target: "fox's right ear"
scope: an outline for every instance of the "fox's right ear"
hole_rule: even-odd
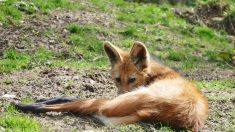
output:
[[[122,56],[120,54],[120,49],[119,49],[109,42],[107,41],[105,41],[104,44],[104,49],[107,55],[112,66],[112,67],[118,62],[122,61]]]
[[[143,70],[144,68],[148,67],[150,58],[149,54],[147,49],[143,43],[136,41],[138,42],[135,42],[130,52],[130,55],[132,60],[135,65],[139,70]]]

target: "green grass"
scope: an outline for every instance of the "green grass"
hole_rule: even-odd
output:
[[[26,69],[30,69],[34,67],[46,65],[49,65],[49,60],[52,59],[55,54],[51,51],[44,49],[40,49],[37,51],[32,55],[28,53],[21,53],[13,49],[8,49],[10,50],[5,51],[3,57],[4,58],[0,60],[0,73],[9,72],[11,72],[17,70]]]
[[[84,7],[78,3],[74,3],[68,0],[46,0],[42,2],[43,1],[33,0],[22,1],[12,0],[7,0],[4,2],[0,2],[0,23],[3,23],[4,25],[15,24],[20,24],[21,19],[22,21],[22,16],[29,14],[44,13],[44,14],[49,12],[54,9],[77,9],[83,9]],[[21,5],[23,6],[19,6],[23,8],[23,10],[19,10],[17,7],[17,5]]]
[[[25,97],[20,99],[22,100],[20,102],[24,104],[32,104],[33,103],[33,99],[29,97]]]
[[[16,9],[16,8],[13,3],[15,3],[15,0],[8,0],[8,1],[1,3],[0,4],[0,9],[1,7],[0,14],[0,22],[5,23],[3,24],[9,23],[13,21],[17,22],[17,23],[21,20],[22,14],[23,13]]]
[[[22,53],[17,51],[13,49],[10,49],[4,52],[4,57],[0,61],[0,73],[8,73],[24,69],[31,69],[37,67],[70,67],[75,69],[79,69],[81,68],[85,69],[94,68],[102,68],[107,67],[107,59],[103,57],[105,56],[98,57],[99,53],[95,54],[96,52],[97,51],[89,52],[82,48],[83,49],[77,49],[75,46],[72,52],[74,53],[82,51],[84,51],[85,56],[83,56],[87,59],[83,59],[81,60],[78,58],[74,58],[70,60],[67,60],[61,56],[65,56],[61,53],[60,53],[52,51],[42,48],[32,54],[28,53]],[[103,50],[98,50],[101,51]],[[98,56],[93,56],[96,55]]]
[[[172,132],[175,131],[170,128],[170,127],[159,124],[155,125],[157,124],[155,124],[139,123],[138,124],[122,125],[115,128],[115,130],[122,132],[135,131],[142,132],[151,131],[149,130],[154,131],[161,131],[168,132]],[[106,130],[108,129],[107,127]]]
[[[227,81],[220,80],[216,81],[203,81],[197,82],[198,87],[199,87],[206,90],[211,91],[217,91],[222,90],[233,91],[235,89],[234,85],[235,87],[235,83],[232,81]]]
[[[217,125],[213,128],[215,132],[216,131],[233,131],[235,122],[234,123],[235,113],[235,109],[232,108],[234,107],[233,104],[232,105],[231,100],[235,98],[234,92],[235,86],[234,88],[235,84],[233,80],[228,81],[218,80],[216,81],[202,81],[196,82],[197,86],[208,93],[207,98],[210,104],[209,109],[210,107],[210,115],[212,119],[212,120],[217,121],[215,120],[221,121],[229,119],[227,118],[232,118],[231,122],[228,122],[226,125],[222,123]],[[225,104],[223,107],[221,106],[216,107],[215,105],[213,108],[213,104]]]
[[[210,95],[208,98],[209,101],[215,101],[220,102],[220,101],[224,102],[228,102],[235,97],[233,92],[235,88],[235,83],[232,81],[227,81],[220,80],[216,81],[204,81],[196,82],[197,86],[202,89],[207,91],[208,92],[217,92],[221,91],[221,95],[220,96],[218,95]],[[223,95],[227,94],[226,95],[226,96]],[[225,92],[224,94],[222,93]]]
[[[73,51],[81,53],[83,55],[85,60],[91,61],[95,59],[101,59],[104,57],[103,50],[103,42],[98,39],[97,36],[100,33],[106,34],[95,27],[91,26],[83,26],[76,24],[72,24],[68,26],[68,29],[71,33],[71,35],[68,39],[75,45],[70,49]]]
[[[227,39],[227,34],[223,32],[220,32],[205,26],[194,25],[190,24],[183,19],[175,17],[173,13],[170,6],[165,4],[160,6],[152,4],[142,4],[125,2],[121,6],[117,6],[118,9],[112,12],[116,18],[118,20],[126,24],[128,26],[121,28],[116,28],[116,30],[108,30],[115,34],[119,34],[123,35],[116,39],[118,40],[117,45],[125,48],[130,47],[134,40],[138,40],[146,43],[147,46],[151,53],[161,57],[160,58],[164,61],[170,64],[177,60],[180,64],[180,68],[184,70],[188,70],[191,68],[200,68],[199,63],[205,63],[208,59],[221,65],[225,64],[224,62],[231,63],[228,60],[220,56],[220,52],[224,51],[231,54],[233,47]],[[111,2],[104,1],[102,6],[106,9],[105,12],[109,11],[109,5],[116,5]],[[156,49],[161,49],[161,52],[159,54],[155,54]],[[177,45],[177,49],[173,49],[176,47]]]
[[[26,132],[30,132],[35,131],[33,132],[38,132],[40,131],[40,127],[39,123],[35,119],[19,113],[18,112],[13,106],[9,105],[7,108],[7,112],[3,114],[0,115],[0,126],[4,127],[5,131],[9,132],[13,131],[15,132],[19,132],[23,131]]]
[[[200,69],[203,64],[207,64],[208,60],[221,66],[225,67],[229,64],[232,57],[228,56],[227,55],[232,52],[233,46],[227,39],[227,34],[223,32],[220,32],[205,26],[193,25],[187,22],[186,20],[176,17],[172,11],[172,6],[165,4],[161,5],[153,4],[141,4],[134,2],[130,2],[122,0],[115,0],[111,1],[105,0],[89,0],[96,8],[90,9],[101,12],[110,13],[117,22],[123,23],[127,26],[121,27],[117,25],[113,25],[111,29],[100,25],[80,25],[76,23],[68,24],[67,29],[71,34],[65,40],[71,44],[66,53],[51,53],[54,55],[43,53],[34,53],[34,57],[28,56],[30,54],[24,53],[20,53],[21,59],[5,58],[0,61],[0,72],[10,72],[22,69],[28,69],[39,66],[64,66],[80,68],[85,68],[95,66],[107,67],[107,59],[103,51],[103,40],[100,36],[110,39],[109,36],[112,35],[112,42],[117,45],[125,49],[129,49],[136,40],[144,42],[148,48],[151,54],[158,56],[162,61],[171,66],[175,67],[176,64],[178,68],[183,70]],[[33,2],[39,9],[46,13],[51,10],[58,9],[83,10],[82,6],[78,3],[74,4],[67,0],[49,0],[42,2],[31,0],[28,2]],[[0,11],[1,16],[5,19],[6,16],[21,19],[21,16],[26,14],[16,9],[14,5],[16,1],[12,0],[0,5],[10,11],[16,11],[15,15],[20,17],[14,17],[11,15],[7,15],[4,10]],[[50,37],[53,33],[51,29],[43,33],[44,36]],[[222,52],[227,52],[225,56],[220,54]],[[50,58],[44,58],[42,54],[49,57]],[[159,49],[159,53],[155,51]],[[17,15],[18,13],[22,15]]]
[[[65,52],[60,52],[44,48],[39,48],[34,52],[20,52],[12,48],[5,50],[3,56],[0,60],[0,73],[10,73],[26,69],[32,69],[38,67],[67,67],[77,69],[90,69],[97,68],[106,69],[109,67],[108,60],[103,50],[103,40],[109,40],[121,48],[128,49],[132,46],[133,42],[138,40],[144,42],[151,54],[158,56],[163,62],[172,67],[176,67],[184,71],[191,70],[189,71],[199,70],[205,66],[214,63],[218,64],[218,68],[230,69],[229,60],[231,59],[229,55],[235,47],[227,40],[228,34],[222,31],[217,31],[209,27],[197,25],[193,25],[181,18],[176,17],[172,11],[173,6],[168,4],[161,5],[132,2],[124,0],[87,0],[92,5],[88,7],[68,0],[48,0],[44,1],[30,0],[25,1],[27,5],[31,2],[41,11],[37,12],[30,8],[27,8],[33,13],[29,14],[19,10],[14,6],[20,1],[14,0],[8,0],[5,2],[0,3],[0,22],[4,25],[12,25],[16,24],[20,25],[20,21],[29,16],[33,16],[42,17],[54,10],[85,10],[108,14],[116,22],[109,27],[107,27],[99,23],[93,24],[87,24],[83,25],[78,22],[74,23],[70,23],[64,28],[70,32],[62,43],[69,42],[68,47]],[[6,131],[41,131],[39,123],[35,119],[20,113],[16,111],[13,107],[9,106],[6,112],[0,115],[0,126],[6,128]],[[211,92],[222,91],[230,93],[234,92],[234,81],[229,81],[218,80],[216,81],[200,81],[195,83],[203,90]],[[170,127],[163,125],[151,125],[139,123],[141,124],[123,125],[116,127],[103,127],[102,130],[106,130],[129,131],[173,131]],[[234,97],[233,93],[225,97],[223,96],[211,95],[208,97],[209,101],[227,102]],[[56,33],[53,29],[44,30],[42,35],[49,38]],[[31,97],[23,97],[20,102],[27,103],[32,103]],[[235,0],[225,0],[230,3],[231,13],[235,8]],[[212,0],[199,0],[194,6],[202,4],[206,4]],[[217,126],[218,130],[225,131],[233,129],[221,126]],[[3,80],[3,83],[11,84],[13,80]],[[220,120],[220,112],[214,116]],[[30,40],[22,40],[26,43],[32,44]],[[231,114],[235,115],[232,109]]]

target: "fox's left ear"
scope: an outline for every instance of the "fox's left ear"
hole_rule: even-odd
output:
[[[137,42],[134,43],[132,48],[130,52],[130,56],[132,60],[136,67],[140,70],[142,70],[148,66],[149,64],[150,57],[147,49],[143,43],[137,41]]]

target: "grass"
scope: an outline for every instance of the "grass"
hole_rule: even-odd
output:
[[[228,39],[228,34],[222,31],[217,31],[209,27],[198,25],[193,25],[181,18],[176,17],[172,11],[173,6],[166,4],[159,5],[155,4],[141,3],[133,2],[122,0],[90,0],[86,1],[92,6],[87,7],[78,2],[74,3],[68,0],[47,0],[43,2],[34,0],[26,0],[26,5],[33,3],[40,11],[38,12],[30,8],[26,8],[31,14],[18,10],[15,5],[20,1],[14,0],[8,0],[5,2],[0,3],[0,23],[6,26],[15,24],[20,25],[22,20],[30,16],[38,15],[39,17],[48,14],[54,10],[80,10],[92,11],[106,14],[110,14],[111,19],[116,22],[109,27],[105,26],[99,23],[91,24],[68,23],[68,25],[63,28],[69,32],[63,41],[70,43],[65,52],[61,52],[48,49],[44,47],[39,48],[34,52],[20,52],[11,47],[4,51],[0,63],[0,74],[5,73],[11,73],[26,69],[32,69],[38,67],[67,67],[77,69],[91,69],[96,68],[107,69],[108,65],[108,61],[106,56],[103,51],[103,43],[104,39],[112,42],[116,45],[125,49],[129,49],[136,40],[144,42],[148,48],[151,54],[159,57],[161,61],[172,67],[176,67],[184,71],[191,70],[199,70],[205,66],[216,63],[219,68],[230,68],[229,62],[231,58],[227,55],[232,52],[234,47]],[[35,119],[23,114],[21,114],[10,106],[5,113],[0,115],[0,126],[3,126],[8,131],[40,131],[40,125]],[[216,81],[200,81],[196,82],[201,89],[209,92],[224,91],[230,93],[234,90],[234,81],[229,81],[218,80]],[[105,130],[114,129],[118,131],[146,131],[150,130],[161,131],[174,131],[167,126],[159,125],[136,124],[134,125],[123,125],[115,128],[109,127],[100,128]],[[215,102],[218,101],[223,101],[227,102],[234,97],[231,93],[227,97],[214,95],[209,95],[209,101]],[[47,29],[42,34],[49,38],[55,33],[53,29]],[[23,97],[20,102],[27,103],[32,103],[31,97]],[[232,127],[225,128],[221,124],[217,130],[226,131],[232,130]],[[201,0],[194,5],[205,4],[212,0]],[[235,10],[234,0],[225,0],[231,4],[231,9]],[[11,84],[12,80],[4,80],[4,83]],[[216,113],[215,118],[221,119]],[[26,43],[31,43],[30,39],[25,42]],[[231,110],[231,114],[234,114],[234,110]],[[36,31],[37,29],[32,29]]]
[[[84,55],[85,59],[89,61],[96,58],[93,57],[96,56],[103,55],[103,42],[98,39],[96,35],[99,33],[94,27],[90,26],[82,26],[73,24],[68,26],[68,30],[71,32],[71,36],[69,37],[69,41],[71,41],[76,46],[72,47],[73,52],[74,51],[77,51]]]
[[[207,92],[210,93],[207,97],[210,104],[210,117],[213,122],[219,121],[223,121],[227,123],[221,123],[220,125],[216,125],[214,128],[215,131],[233,131],[234,129],[234,125],[235,111],[233,108],[233,104],[231,104],[231,100],[235,98],[234,93],[235,84],[234,81],[230,80],[231,81],[216,80],[218,81],[200,81],[195,83],[202,89],[202,90]],[[218,106],[214,106],[212,105],[217,103],[220,104],[227,104],[222,107]],[[233,121],[229,123],[228,124],[226,120],[229,118],[233,119],[231,120]]]
[[[173,61],[177,61],[182,62],[181,69],[186,70],[195,67],[199,68],[196,64],[189,65],[192,61],[195,62],[206,63],[204,62],[208,57],[210,61],[215,61],[221,64],[224,63],[225,60],[219,56],[219,52],[224,50],[231,54],[232,48],[230,43],[226,38],[227,34],[223,32],[219,32],[207,27],[189,24],[185,20],[175,17],[173,13],[168,5],[156,6],[158,5],[133,3],[131,4],[127,4],[117,11],[117,20],[121,21],[129,25],[121,33],[124,37],[124,39],[141,40],[141,41],[151,43],[147,46],[152,54],[154,54],[155,49],[161,49],[164,53],[156,54],[159,55],[163,61],[168,60]],[[175,46],[177,46],[177,50],[174,50]],[[196,53],[200,48],[200,53]],[[189,58],[185,62],[185,58]],[[168,56],[163,54],[168,53]],[[214,53],[214,57],[213,54],[208,53]],[[193,60],[190,62],[188,61]],[[131,8],[128,7],[131,6]]]
[[[203,81],[197,82],[198,87],[199,87],[206,90],[211,91],[222,91],[224,90],[229,91],[233,91],[235,87],[234,88],[235,84],[233,81],[228,81],[218,80],[216,81]]]
[[[5,24],[9,23],[13,21],[16,21],[17,23],[21,20],[22,14],[23,13],[16,9],[16,8],[13,3],[16,1],[12,0],[8,0],[8,1],[1,3],[0,4],[0,9],[1,7],[0,14],[0,22],[1,22]]]
[[[3,58],[0,62],[0,73],[8,72],[12,72],[21,69],[30,69],[34,67],[39,66],[47,65],[50,59],[52,59],[53,55],[54,55],[53,52],[50,51],[45,49],[40,49],[35,53],[32,55],[31,55],[28,53],[21,53],[13,49],[8,49],[10,50],[5,51],[3,57]]]
[[[1,116],[0,121],[0,126],[4,127],[5,131],[9,132],[12,131],[18,132],[22,131],[26,132],[30,132],[35,131],[33,132],[38,132],[40,131],[40,127],[39,122],[38,122],[33,118],[29,117],[26,115],[20,114],[13,106],[9,105],[7,108],[7,113],[0,115]]]
[[[78,3],[74,3],[68,0],[45,0],[44,2],[36,0],[19,1],[15,0],[7,0],[3,2],[0,2],[0,9],[1,7],[0,14],[0,23],[2,23],[7,26],[7,25],[12,24],[20,24],[21,19],[22,21],[22,16],[25,15],[30,14],[30,15],[38,13],[49,13],[50,10],[61,8],[62,9],[83,9],[84,7]]]
[[[82,51],[87,52],[85,58],[89,58],[91,60],[79,60],[79,58],[75,58],[71,60],[67,60],[61,56],[65,56],[61,53],[60,53],[41,48],[36,52],[32,54],[28,53],[22,53],[17,51],[13,49],[10,49],[4,52],[4,57],[0,61],[0,73],[10,73],[18,70],[27,69],[32,69],[36,67],[70,67],[75,69],[84,68],[82,69],[97,68],[103,68],[107,66],[107,62],[105,58],[100,58],[92,57],[94,54],[83,49],[79,49],[75,48],[73,49],[74,51],[72,52]],[[94,63],[94,59],[96,59],[95,61]]]
[[[71,33],[64,41],[70,42],[70,46],[66,54],[60,53],[52,53],[58,55],[49,55],[48,61],[40,60],[42,56],[37,57],[27,57],[27,53],[19,53],[24,57],[19,59],[5,58],[0,61],[0,66],[1,64],[0,72],[10,72],[22,69],[28,69],[39,66],[64,66],[82,68],[88,68],[85,66],[97,64],[102,67],[107,67],[107,59],[103,51],[103,40],[101,40],[100,36],[109,37],[110,35],[114,35],[112,41],[117,45],[125,49],[130,48],[133,42],[137,40],[144,42],[147,46],[151,54],[158,56],[164,62],[174,67],[176,63],[178,68],[184,70],[199,69],[204,65],[197,65],[207,63],[208,60],[216,63],[219,65],[226,65],[230,63],[232,57],[228,56],[232,51],[233,47],[227,39],[227,34],[223,32],[220,32],[205,26],[193,25],[181,18],[177,18],[171,10],[172,6],[165,4],[161,5],[151,4],[141,4],[134,2],[129,2],[121,0],[108,1],[104,0],[99,1],[95,0],[90,0],[89,2],[97,7],[93,9],[104,11],[108,13],[112,13],[117,22],[122,22],[127,26],[121,27],[115,25],[110,28],[98,25],[81,25],[77,23],[67,24],[67,30]],[[85,9],[76,7],[83,7],[79,3],[75,4],[70,1],[64,0],[48,0],[45,2],[40,2],[32,0],[27,2],[33,2],[35,6],[45,13],[55,9],[74,9],[81,10]],[[24,13],[16,9],[16,13],[12,13],[20,17],[15,17],[12,15],[7,15],[6,12],[2,11],[2,18],[8,16],[20,21],[22,15],[26,16]],[[15,6],[13,6],[16,1],[10,0],[0,5],[1,6],[11,11],[15,11]],[[54,33],[49,30],[43,32],[44,36],[50,37]],[[221,56],[221,52],[225,52],[227,54]],[[46,52],[42,53],[47,57],[47,52]],[[116,9],[109,8],[113,6]],[[67,62],[69,58],[73,58]],[[25,42],[30,44],[30,41]],[[154,52],[159,49],[159,52]],[[34,53],[35,56],[39,53]],[[21,15],[17,15],[18,12]]]

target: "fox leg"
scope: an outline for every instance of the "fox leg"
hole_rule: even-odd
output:
[[[85,113],[87,114],[96,112],[98,107],[95,105],[99,105],[99,104],[104,101],[100,99],[94,100],[96,99],[81,100],[77,98],[73,97],[61,96],[63,97],[56,97],[54,98],[37,100],[36,103],[30,104],[26,104],[14,103],[13,101],[12,105],[13,105],[18,109],[24,111],[22,112],[27,112],[42,113],[52,111],[63,111],[76,112]]]
[[[63,96],[56,96],[58,97],[46,98],[40,99],[35,101],[35,103],[33,104],[27,105],[29,104],[20,104],[12,103],[16,108],[21,110],[25,112],[30,111],[37,113],[46,112],[48,112],[41,106],[48,105],[62,104],[66,103],[73,102],[79,99],[75,97]]]
[[[103,115],[109,117],[120,117],[130,115],[138,111],[148,98],[151,98],[151,95],[142,91],[141,92],[135,91],[134,92],[130,92],[119,96],[113,99],[87,99],[81,100],[83,99],[76,100],[72,102],[62,104],[48,105],[42,105],[42,109],[43,107],[45,111],[68,111],[81,113],[86,114],[98,114]]]
[[[104,124],[109,125],[114,125],[126,123],[130,123],[137,122],[143,119],[143,114],[142,114],[144,110],[141,109],[143,105],[144,102],[140,101],[145,97],[151,97],[147,94],[135,92],[133,93],[132,92],[125,94],[117,97],[117,98],[111,100],[103,99],[97,99],[79,100],[69,103],[57,105],[47,105],[42,108],[46,111],[65,111],[76,112],[84,114],[95,114]],[[148,114],[144,114],[144,118],[149,115]]]
[[[75,97],[65,96],[56,96],[58,97],[48,98],[43,98],[35,101],[36,104],[44,104],[48,105],[59,104],[65,103],[72,102],[79,99],[80,98]]]
[[[143,91],[139,92],[138,91],[134,91],[119,96],[115,98],[110,100],[108,99],[87,99],[85,100],[79,99],[72,102],[60,104],[55,104],[49,105],[45,103],[43,104],[35,104],[29,105],[15,104],[15,106],[19,109],[23,111],[41,112],[58,111],[67,111],[76,113],[87,114],[94,114],[102,120],[111,121],[112,123],[110,124],[130,123],[140,121],[142,118],[139,113],[141,113],[138,111],[143,111],[144,107],[142,106],[146,103],[145,100],[151,97],[151,95],[150,94]],[[149,116],[146,113],[145,116]]]

